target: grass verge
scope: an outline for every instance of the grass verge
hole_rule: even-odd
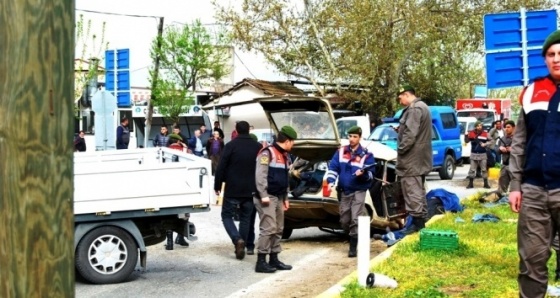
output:
[[[399,284],[397,289],[369,288],[362,288],[355,281],[348,285],[340,297],[490,297],[518,297],[517,275],[518,271],[517,239],[516,235],[517,223],[517,214],[510,211],[509,205],[501,205],[490,208],[484,207],[477,199],[483,194],[479,194],[463,201],[466,210],[460,213],[448,213],[438,220],[429,224],[429,229],[456,231],[459,238],[459,246],[457,250],[421,249],[418,234],[408,236],[400,242],[389,258],[369,271],[381,273],[396,279]],[[476,214],[493,214],[500,218],[500,222],[490,222],[472,223],[472,217]],[[554,255],[548,262],[549,277],[553,278],[556,267]],[[456,217],[462,218],[465,222],[456,223]]]

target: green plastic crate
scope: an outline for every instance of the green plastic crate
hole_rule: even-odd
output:
[[[420,232],[420,249],[431,249],[450,250],[454,250],[458,248],[458,235],[455,231],[442,230],[438,230],[422,229]]]

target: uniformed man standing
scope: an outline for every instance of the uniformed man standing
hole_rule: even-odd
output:
[[[280,241],[282,236],[284,225],[284,211],[288,210],[289,206],[289,202],[287,197],[289,184],[288,183],[288,174],[291,161],[288,153],[292,148],[297,135],[294,129],[289,126],[283,126],[278,134],[275,142],[271,145],[261,150],[257,156],[256,175],[256,194],[254,199],[254,203],[260,218],[260,233],[257,245],[258,255],[255,272],[272,273],[278,270],[291,270],[292,266],[284,264],[278,259],[278,255],[281,251]],[[270,260],[268,264],[266,261],[266,255],[270,253]]]
[[[347,130],[349,145],[341,147],[334,155],[329,165],[329,170],[327,176],[327,183],[331,186],[338,178],[338,184],[339,188],[342,192],[340,202],[340,222],[343,228],[350,235],[348,257],[357,257],[357,243],[358,217],[363,214],[366,192],[371,187],[374,176],[374,171],[373,166],[375,162],[372,154],[367,152],[360,144],[362,133],[362,129],[356,125]]]
[[[484,188],[490,188],[488,181],[487,161],[488,157],[486,147],[490,145],[492,141],[488,134],[483,128],[482,121],[476,121],[474,125],[475,129],[469,132],[468,135],[469,142],[471,143],[470,168],[468,174],[469,183],[466,188],[468,189],[473,188],[473,181],[476,176],[477,168],[480,167],[482,176],[484,181]]]
[[[403,231],[405,235],[417,232],[425,226],[427,215],[427,204],[425,186],[425,177],[432,169],[433,160],[432,153],[432,124],[431,113],[427,105],[420,99],[416,97],[414,88],[408,85],[404,85],[399,90],[398,96],[401,103],[405,108],[399,120],[396,174],[400,182],[405,202],[406,210],[412,218],[412,224],[406,227]]]
[[[510,185],[509,201],[513,212],[519,212],[517,232],[518,253],[520,258],[518,280],[520,297],[545,297],[548,283],[548,272],[547,263],[551,255],[550,247],[554,236],[560,229],[560,146],[558,142],[560,138],[560,29],[549,35],[543,44],[542,53],[549,75],[541,78],[537,78],[522,91],[520,98],[521,109],[514,134],[510,156],[509,167],[513,178]]]

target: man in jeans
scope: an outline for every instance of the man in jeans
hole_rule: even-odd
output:
[[[240,260],[244,258],[245,254],[245,244],[248,238],[252,213],[254,208],[253,197],[253,193],[255,190],[255,179],[256,157],[259,151],[262,147],[259,143],[253,140],[249,134],[249,124],[245,121],[239,121],[236,125],[236,129],[239,134],[237,138],[231,141],[226,144],[216,170],[214,188],[216,195],[220,194],[222,182],[225,182],[223,206],[222,207],[221,216],[224,227],[234,245],[236,258]],[[238,204],[239,206],[239,231],[237,228],[233,219]]]

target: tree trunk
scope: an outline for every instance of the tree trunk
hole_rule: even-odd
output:
[[[52,0],[48,1],[28,0],[3,1],[0,13],[0,104],[0,297],[74,297],[73,224],[73,149],[72,143],[74,127],[73,117],[74,41],[74,0]]]

